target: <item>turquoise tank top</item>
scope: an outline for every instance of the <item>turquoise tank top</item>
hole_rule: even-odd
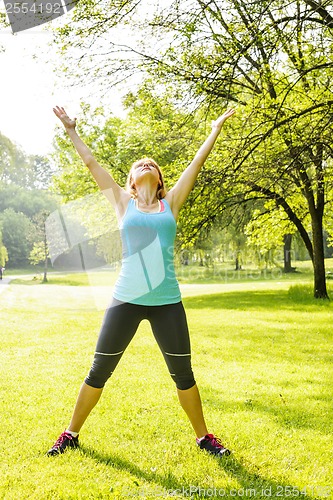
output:
[[[175,275],[174,264],[174,242],[176,234],[176,222],[169,205],[165,199],[161,200],[163,210],[159,212],[147,213],[138,210],[132,197],[120,225],[123,253],[121,270],[115,286],[113,296],[120,301],[141,305],[156,306],[176,303],[181,300],[179,285]]]

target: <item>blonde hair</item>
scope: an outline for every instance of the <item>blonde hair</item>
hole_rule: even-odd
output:
[[[161,199],[165,197],[167,191],[165,187],[163,175],[161,170],[158,164],[151,158],[145,157],[133,163],[130,170],[127,178],[126,187],[126,191],[130,193],[133,198],[137,198],[137,193],[133,179],[132,173],[135,168],[146,163],[153,165],[157,170],[159,174],[159,180],[157,189],[156,194],[157,199]]]

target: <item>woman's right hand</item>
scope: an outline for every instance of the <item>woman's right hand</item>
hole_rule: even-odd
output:
[[[56,106],[53,110],[53,111],[63,124],[66,130],[73,129],[75,129],[76,125],[76,118],[73,119],[69,118],[64,108],[62,107]]]
[[[236,109],[234,108],[228,108],[218,119],[212,122],[212,129],[216,129],[221,130],[223,123],[228,119],[235,113]]]

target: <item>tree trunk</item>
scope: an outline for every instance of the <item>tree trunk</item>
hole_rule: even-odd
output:
[[[236,255],[235,264],[235,269],[237,272],[240,268],[239,264],[239,260],[238,255]]]
[[[80,243],[79,242],[78,247],[80,258],[82,269],[84,271],[86,271],[86,268],[84,258],[82,247]]]
[[[284,237],[284,272],[286,273],[290,273],[295,271],[295,268],[291,266],[291,252],[292,234],[285,234]]]
[[[45,255],[44,266],[44,270],[43,283],[47,283],[48,282],[47,278],[48,264],[48,249],[47,245],[46,230],[44,233],[44,247]]]
[[[45,261],[44,272],[43,281],[41,282],[46,283],[48,282],[47,275],[47,258]]]
[[[237,271],[242,269],[242,266],[240,260],[240,255],[241,255],[240,251],[237,251],[235,261],[235,270]]]
[[[311,151],[316,173],[316,188],[309,187],[309,179],[305,171],[301,171],[301,178],[306,180],[305,187],[309,204],[309,210],[311,217],[311,222],[313,237],[313,256],[314,278],[314,297],[317,298],[328,299],[328,295],[326,286],[324,246],[323,223],[323,218],[325,202],[324,162],[323,161],[323,146],[322,142],[318,142],[314,150]],[[317,203],[315,203],[314,192],[316,192],[317,198]]]
[[[324,256],[324,244],[323,231],[322,218],[318,216],[317,218],[312,217],[313,245],[313,257],[314,279],[314,298],[320,298],[327,299],[328,297],[327,289],[326,284],[325,267]]]

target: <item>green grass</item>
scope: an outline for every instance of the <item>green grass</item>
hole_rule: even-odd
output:
[[[301,281],[289,290],[289,282],[267,280],[262,282],[195,285],[184,285],[184,300],[191,332],[194,371],[200,389],[208,426],[234,451],[232,456],[221,461],[196,449],[190,426],[178,403],[174,388],[147,322],[143,322],[106,388],[100,403],[93,411],[81,433],[81,449],[53,458],[46,457],[45,452],[67,425],[78,389],[90,366],[103,311],[96,310],[89,287],[60,285],[10,286],[1,293],[2,346],[0,367],[1,387],[1,468],[0,497],[4,499],[93,499],[162,498],[166,491],[186,489],[170,498],[189,498],[189,486],[201,488],[201,494],[194,494],[191,498],[329,498],[333,495],[332,418],[332,328],[333,306],[330,301],[315,301],[308,292],[312,286]]]

